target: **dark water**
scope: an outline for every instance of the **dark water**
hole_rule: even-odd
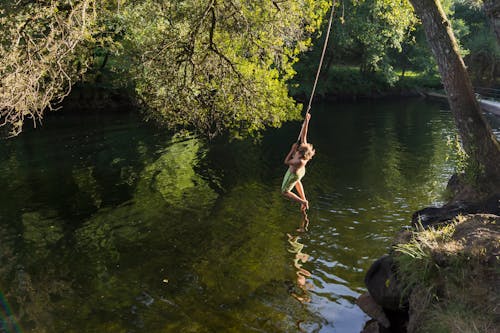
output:
[[[358,332],[367,318],[353,302],[364,290],[364,273],[375,259],[386,252],[396,231],[408,224],[411,213],[424,206],[439,203],[447,179],[453,170],[453,153],[446,139],[455,135],[450,113],[438,105],[422,101],[403,100],[389,102],[319,105],[313,108],[310,137],[318,153],[309,166],[303,183],[311,204],[309,231],[300,234],[294,230],[302,223],[298,207],[280,196],[279,189],[285,168],[281,162],[298,133],[300,124],[296,123],[266,133],[260,142],[242,141],[207,145],[194,138],[176,137],[142,123],[132,114],[85,115],[63,114],[48,119],[43,127],[2,143],[0,150],[0,321],[0,332]]]

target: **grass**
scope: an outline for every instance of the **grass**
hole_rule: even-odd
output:
[[[496,326],[493,320],[487,315],[483,313],[481,309],[470,309],[467,304],[453,303],[448,302],[441,305],[432,307],[433,313],[424,322],[422,326],[419,330],[421,332],[427,332],[446,333],[451,332],[476,333],[495,332]]]
[[[406,71],[405,76],[398,81],[395,85],[401,88],[414,88],[437,89],[441,89],[442,87],[441,78],[436,74],[430,74],[419,72],[410,71]],[[399,77],[401,77],[401,71],[396,71]]]
[[[404,287],[402,295],[410,301],[410,319],[408,332],[447,332],[451,333],[468,332],[494,332],[498,324],[496,320],[497,305],[500,304],[499,287],[498,257],[495,256],[499,249],[500,234],[499,229],[500,218],[486,215],[458,216],[452,223],[441,228],[424,230],[420,228],[414,232],[409,242],[395,246],[395,259],[398,269],[398,278]]]
[[[322,72],[316,93],[325,96],[355,96],[366,97],[388,93],[397,93],[403,90],[430,89],[437,89],[441,87],[440,76],[410,71],[405,71],[405,76],[401,78],[401,71],[395,71],[399,78],[394,86],[390,86],[386,81],[382,73],[377,72],[367,75],[362,74],[357,66],[333,66],[327,74]],[[303,70],[299,70],[299,74],[294,79],[290,89],[292,95],[309,95],[315,78],[312,72]]]

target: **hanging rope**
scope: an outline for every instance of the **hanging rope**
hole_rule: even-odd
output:
[[[310,111],[313,99],[319,78],[324,59],[324,58],[326,51],[331,30],[332,23],[334,14],[335,2],[336,1],[333,1],[329,20],[327,32],[320,60],[315,79],[309,101],[306,112],[306,116]],[[299,135],[297,142],[301,141],[300,140],[300,132]]]

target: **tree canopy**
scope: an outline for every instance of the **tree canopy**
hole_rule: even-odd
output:
[[[68,94],[69,89],[80,73],[84,71],[89,66],[85,58],[77,65],[80,55],[85,53],[81,49],[96,21],[96,13],[92,11],[92,5],[91,0],[83,0],[73,4],[68,1],[41,1],[37,2],[21,1],[12,2],[4,1],[0,6],[0,85],[0,125],[7,125],[11,127],[10,134],[18,134],[21,130],[25,119],[30,118],[35,121],[40,120],[44,111],[52,108]]]
[[[325,27],[325,13],[335,4],[336,16],[331,45],[323,72],[326,76],[333,64],[359,66],[361,83],[381,81],[383,87],[394,86],[407,69],[431,74],[437,73],[437,66],[424,40],[423,30],[408,1],[382,0],[357,0],[340,2],[305,0],[256,1],[244,0],[178,0],[174,1],[146,0],[55,0],[31,1],[19,0],[0,3],[0,79],[0,127],[4,126],[12,136],[20,133],[26,120],[40,122],[45,112],[58,108],[73,86],[80,83],[123,89],[139,103],[147,118],[160,122],[173,129],[193,130],[209,138],[228,130],[234,136],[248,135],[268,127],[279,127],[282,122],[300,118],[300,106],[290,97],[288,86],[297,71],[301,72],[296,82],[304,82],[316,69],[323,39],[315,39]],[[458,38],[462,54],[476,82],[488,84],[494,82],[500,64],[499,48],[488,22],[490,3],[472,0],[447,0],[442,2]],[[305,57],[300,54],[312,49]],[[297,64],[300,55],[302,65]]]
[[[283,121],[299,118],[300,108],[288,94],[287,82],[294,74],[293,64],[298,60],[298,55],[310,46],[313,34],[319,29],[325,13],[332,4],[328,1],[253,1],[205,0],[165,1],[153,0],[131,1],[83,0],[78,1],[59,0],[49,1],[2,3],[0,28],[4,33],[0,38],[0,105],[2,125],[9,125],[11,135],[19,134],[26,119],[41,120],[44,111],[54,108],[75,82],[85,80],[90,70],[108,65],[119,86],[133,86],[137,97],[150,117],[163,122],[173,128],[192,128],[210,137],[229,129],[235,134],[250,133],[268,126],[279,126]]]

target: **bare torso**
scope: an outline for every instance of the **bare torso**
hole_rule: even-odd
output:
[[[295,152],[293,156],[287,163],[289,165],[289,169],[291,173],[298,174],[305,172],[305,167],[308,161],[309,160],[303,159],[302,160],[301,155],[299,152]]]

